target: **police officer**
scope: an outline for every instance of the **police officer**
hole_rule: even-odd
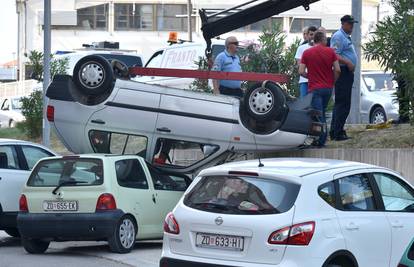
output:
[[[331,37],[331,46],[335,51],[338,57],[341,69],[341,74],[335,85],[335,103],[332,116],[330,135],[332,140],[340,141],[349,139],[344,129],[345,123],[350,111],[352,90],[354,79],[354,70],[357,63],[357,57],[355,49],[350,36],[353,30],[354,23],[358,23],[351,15],[346,15],[341,18],[342,27]]]
[[[230,36],[225,41],[225,51],[217,55],[212,69],[213,71],[234,72],[241,72],[240,59],[237,55],[238,47],[239,44],[236,37]],[[243,97],[243,92],[241,89],[241,81],[229,80],[213,80],[214,93],[239,97]]]

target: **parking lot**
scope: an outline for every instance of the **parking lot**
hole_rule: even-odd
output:
[[[33,262],[41,262],[42,267],[50,267],[58,266],[63,267],[82,266],[99,267],[103,266],[108,267],[123,267],[127,266],[142,267],[153,267],[158,266],[162,246],[161,241],[148,241],[136,243],[134,250],[128,254],[116,254],[110,252],[106,242],[64,242],[62,243],[52,242],[46,253],[42,255],[31,255],[25,252],[23,248],[20,244],[20,239],[10,237],[4,232],[0,230],[0,255],[1,261],[0,266],[5,267],[26,267],[33,266]]]

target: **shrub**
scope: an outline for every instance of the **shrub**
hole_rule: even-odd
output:
[[[22,115],[25,116],[25,121],[16,126],[23,131],[30,139],[36,139],[40,137],[42,133],[43,105],[43,95],[41,91],[35,91],[28,96],[21,99],[22,105]]]

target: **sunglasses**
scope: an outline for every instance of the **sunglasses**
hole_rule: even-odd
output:
[[[239,42],[231,42],[228,44],[232,44],[238,46],[239,44]]]

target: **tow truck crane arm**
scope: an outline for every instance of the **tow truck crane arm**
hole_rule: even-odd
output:
[[[217,36],[256,22],[295,8],[303,5],[306,11],[310,9],[310,4],[320,1],[318,0],[270,0],[266,1],[252,0],[245,3],[211,15],[207,15],[207,11],[204,9],[200,9],[199,12],[201,18],[202,24],[201,30],[203,31],[203,36],[207,44],[206,54],[208,58],[211,53],[211,39]],[[256,2],[261,2],[255,5],[247,7],[239,11],[239,9]]]

